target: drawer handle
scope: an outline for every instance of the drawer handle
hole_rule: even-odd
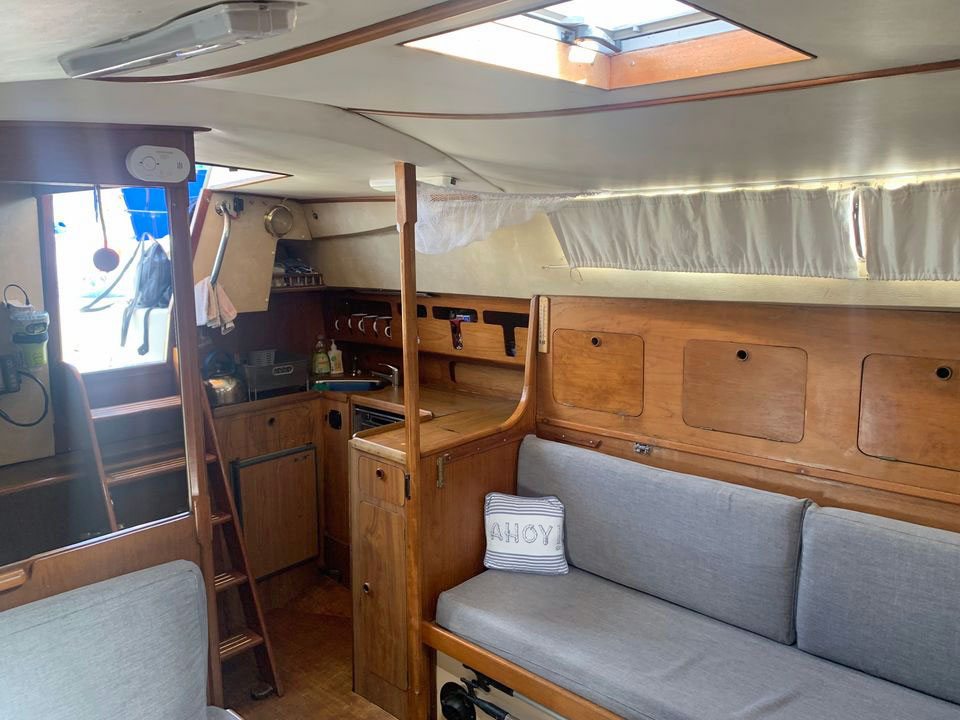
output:
[[[364,594],[369,595],[371,592],[371,588],[369,583],[365,581],[362,585],[362,590]]]
[[[270,417],[267,421],[268,426],[273,426],[276,422],[276,418],[274,417]]]
[[[383,469],[381,468],[377,468],[375,472],[376,477],[379,479],[383,479],[385,474]]]

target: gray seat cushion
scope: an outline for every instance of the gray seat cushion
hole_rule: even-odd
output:
[[[486,572],[439,596],[437,623],[457,634],[630,720],[960,720],[960,707],[813,656],[573,568],[567,576],[535,576],[496,571]]]
[[[518,492],[522,495],[556,495],[566,507],[565,537],[569,561],[576,567],[789,645],[795,641],[794,613],[801,526],[807,501],[690,475],[660,469],[593,451],[528,436],[521,446],[518,467]]]
[[[0,717],[4,720],[116,720],[127,717],[139,720],[205,720],[208,716],[206,697],[207,659],[207,624],[205,592],[201,573],[194,563],[178,561],[108,580],[0,613]]]
[[[805,524],[798,601],[798,646],[803,650],[960,704],[960,534],[846,510],[818,508],[809,512]]]

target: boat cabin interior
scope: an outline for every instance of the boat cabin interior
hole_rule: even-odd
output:
[[[960,720],[960,4],[953,0],[385,0],[41,1],[11,9],[0,29],[0,662],[1,720]]]

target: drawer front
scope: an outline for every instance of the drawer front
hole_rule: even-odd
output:
[[[222,428],[222,440],[224,452],[229,460],[247,458],[315,442],[314,433],[314,415],[311,404],[305,403],[231,418]]]
[[[369,457],[361,457],[359,461],[358,476],[358,487],[361,497],[369,499],[378,500],[398,506],[404,505],[405,499],[405,482],[403,469],[397,466],[385,463]]]

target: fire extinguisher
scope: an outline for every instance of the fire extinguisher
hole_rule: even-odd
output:
[[[47,351],[49,316],[45,311],[34,309],[25,290],[17,284],[10,284],[4,287],[2,309],[7,313],[12,342],[18,353],[11,355],[0,355],[0,396],[21,391],[21,378],[27,378],[39,387],[43,397],[43,408],[39,417],[35,420],[24,422],[14,420],[0,407],[0,419],[15,426],[26,428],[36,426],[45,419],[48,413],[50,401],[48,390],[33,372],[47,365]],[[12,289],[19,290],[23,297],[24,303],[15,303],[8,298],[8,292]]]

